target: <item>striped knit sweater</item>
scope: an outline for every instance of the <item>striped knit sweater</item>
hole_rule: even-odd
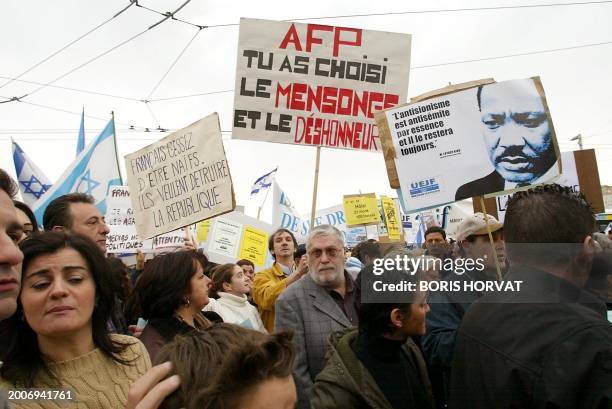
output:
[[[126,408],[128,387],[151,367],[151,362],[148,354],[142,343],[138,340],[129,336],[113,334],[113,340],[123,343],[133,343],[122,353],[122,358],[132,362],[132,365],[122,365],[109,359],[98,349],[76,358],[66,361],[47,364],[51,370],[61,382],[61,388],[72,390],[76,398],[72,401],[51,401],[47,400],[27,401],[10,401],[13,408],[20,409],[57,409],[61,408],[88,409]],[[47,374],[41,372],[36,379],[35,388],[57,388]],[[0,379],[0,389],[5,391],[16,388],[4,379]]]

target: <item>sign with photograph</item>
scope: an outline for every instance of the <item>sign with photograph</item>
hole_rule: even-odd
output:
[[[390,109],[375,115],[385,143],[390,142],[389,150],[394,152],[394,161],[406,212],[413,212],[476,196],[509,192],[531,185],[553,181],[560,175],[559,151],[543,88],[539,79],[539,77],[486,84],[418,102]]]

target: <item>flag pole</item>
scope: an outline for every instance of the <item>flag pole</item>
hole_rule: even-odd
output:
[[[310,230],[314,228],[314,224],[317,198],[318,182],[319,171],[320,159],[321,146],[319,145],[316,149],[316,159],[314,179],[313,194],[312,204],[311,209],[310,226]]]
[[[498,279],[500,281],[502,280],[502,276],[497,253],[495,246],[494,240],[493,240],[491,228],[488,221],[488,214],[485,205],[484,196],[479,196],[481,207],[483,211],[484,215],[484,219],[490,242],[492,247],[494,260],[495,262]]]
[[[113,126],[113,139],[115,151],[116,159],[116,161],[118,168],[119,177],[121,181],[121,185],[123,185],[123,178],[121,173],[121,169],[119,159],[117,142],[116,135],[116,129],[115,124],[114,111],[111,111],[112,120]]]

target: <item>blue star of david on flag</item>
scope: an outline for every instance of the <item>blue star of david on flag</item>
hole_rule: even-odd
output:
[[[22,198],[25,203],[31,206],[52,187],[49,180],[30,158],[26,155],[22,148],[14,141],[12,141],[13,158],[17,177]]]
[[[91,169],[88,169],[82,177],[77,187],[76,191],[78,192],[92,195],[95,188],[101,184],[97,181],[92,179],[91,176]]]
[[[30,194],[34,195],[37,199],[41,197],[51,186],[50,184],[44,184],[33,175],[31,175],[29,180],[19,180],[19,182],[23,187],[23,194]]]

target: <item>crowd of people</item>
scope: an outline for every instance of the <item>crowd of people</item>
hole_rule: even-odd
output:
[[[559,185],[544,185],[514,194],[508,204],[504,224],[487,214],[477,213],[463,219],[452,243],[439,225],[428,228],[422,249],[368,240],[347,250],[342,232],[330,225],[311,228],[305,243],[299,244],[291,231],[280,228],[270,235],[269,250],[275,260],[271,267],[257,272],[251,260],[217,266],[188,239],[181,250],[161,254],[130,267],[105,251],[108,228],[90,196],[74,193],[57,198],[46,208],[41,229],[28,206],[14,200],[17,188],[6,172],[0,172],[0,408],[239,408],[243,409],[408,408],[612,408],[612,325],[605,314],[612,308],[612,243],[609,236],[595,231],[594,215],[583,196]],[[17,391],[70,390],[72,400],[23,398]],[[520,291],[480,291],[475,282],[521,282]],[[375,283],[381,280],[415,290],[375,294]],[[385,261],[412,260],[412,270]],[[437,283],[436,291],[423,290],[422,283]],[[475,268],[465,270],[466,260],[476,261]]]

